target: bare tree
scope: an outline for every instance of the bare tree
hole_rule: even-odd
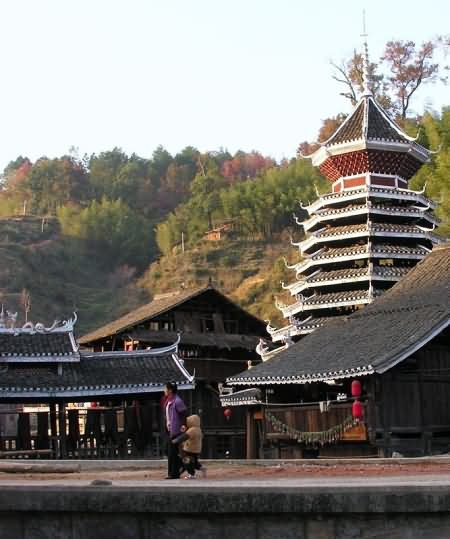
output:
[[[441,76],[440,72],[445,68],[435,60],[437,51],[441,48],[445,50],[449,47],[450,37],[438,37],[433,40],[426,41],[418,48],[413,41],[391,41],[386,44],[384,52],[379,63],[373,62],[369,64],[369,85],[373,94],[384,108],[394,115],[399,115],[402,119],[406,118],[412,96],[422,84],[439,81],[446,82],[447,77]],[[361,54],[354,51],[351,58],[338,64],[331,62],[334,71],[332,78],[344,86],[344,90],[339,94],[355,104],[363,88],[363,58]]]
[[[335,71],[332,78],[345,86],[346,90],[339,94],[350,100],[354,106],[358,100],[358,96],[363,90],[364,81],[363,78],[363,55],[354,50],[352,57],[348,60],[337,64],[332,61],[330,62]],[[385,91],[384,75],[378,73],[378,64],[374,62],[370,62],[368,67],[369,79],[369,85],[373,93],[377,96]]]

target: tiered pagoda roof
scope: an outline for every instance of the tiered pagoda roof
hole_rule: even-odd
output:
[[[296,223],[303,228],[307,238],[292,244],[299,249],[300,261],[287,267],[295,272],[295,281],[281,286],[291,294],[292,301],[285,303],[277,300],[276,304],[289,323],[283,328],[277,329],[268,324],[268,331],[274,342],[281,342],[288,346],[302,335],[312,332],[337,316],[348,315],[370,303],[407,274],[410,269],[430,252],[434,245],[441,241],[434,231],[440,220],[432,213],[436,205],[424,195],[424,191],[414,191],[408,188],[408,181],[431,156],[431,152],[403,131],[376,101],[366,83],[364,91],[353,111],[331,137],[327,140],[309,157],[331,183],[331,190],[307,206],[300,205],[310,216],[302,221],[294,215]],[[274,352],[262,348],[262,359]]]

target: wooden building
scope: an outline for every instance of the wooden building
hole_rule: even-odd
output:
[[[230,416],[224,416],[219,397],[219,385],[227,377],[242,371],[251,362],[258,362],[259,358],[255,351],[259,338],[265,334],[265,324],[238,306],[213,287],[209,285],[193,290],[181,290],[158,296],[151,302],[79,339],[80,344],[95,351],[124,350],[137,350],[166,345],[174,341],[180,333],[178,352],[189,372],[195,373],[196,387],[189,399],[190,410],[201,415],[204,434],[204,456],[222,458],[228,455],[237,458],[245,455],[245,410],[238,410]]]
[[[204,237],[207,241],[220,241],[230,235],[234,228],[234,220],[228,220],[205,232]]]
[[[403,131],[383,109],[375,99],[366,83],[364,90],[354,109],[334,134],[309,157],[330,182],[330,192],[319,196],[315,202],[301,208],[310,215],[305,221],[296,220],[307,235],[306,239],[293,244],[299,249],[300,260],[288,266],[296,276],[293,283],[281,286],[293,297],[289,303],[276,302],[287,322],[285,326],[277,329],[269,324],[267,329],[274,343],[285,343],[290,340],[296,340],[322,326],[337,316],[346,316],[370,303],[397,282],[441,240],[433,231],[439,221],[432,211],[437,205],[425,196],[423,191],[412,191],[407,183],[421,166],[430,159],[431,152]],[[369,60],[365,57],[366,66]]]
[[[74,319],[49,327],[29,322],[22,328],[15,327],[14,320],[7,321],[1,312],[0,320],[0,453],[3,457],[20,456],[40,456],[68,458],[114,458],[161,457],[165,440],[160,403],[162,392],[168,380],[177,382],[187,401],[194,386],[194,376],[187,371],[178,353],[178,340],[170,345],[149,350],[129,351],[88,352],[80,350],[73,333]],[[11,404],[18,405],[13,410]]]
[[[352,315],[339,317],[260,364],[236,376],[229,377],[227,383],[236,390],[222,396],[223,406],[247,407],[249,420],[248,441],[248,457],[263,456],[279,457],[392,455],[394,451],[409,456],[426,455],[450,451],[450,243],[437,247],[398,283],[370,305]]]

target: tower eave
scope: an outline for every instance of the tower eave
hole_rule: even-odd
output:
[[[327,146],[322,146],[311,156],[312,164],[318,168],[330,157],[365,150],[374,150],[401,153],[408,153],[422,164],[429,162],[431,154],[424,148],[415,143],[405,143],[383,140],[375,140],[360,139]]]

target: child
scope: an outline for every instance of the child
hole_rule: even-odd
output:
[[[189,472],[185,479],[193,479],[195,476],[195,471],[200,470],[205,478],[206,474],[206,468],[200,464],[198,459],[202,449],[202,439],[203,435],[200,426],[200,417],[197,415],[191,415],[186,418],[186,426],[183,433],[178,438],[181,443],[180,445],[181,451],[181,458],[183,465],[183,469]]]

